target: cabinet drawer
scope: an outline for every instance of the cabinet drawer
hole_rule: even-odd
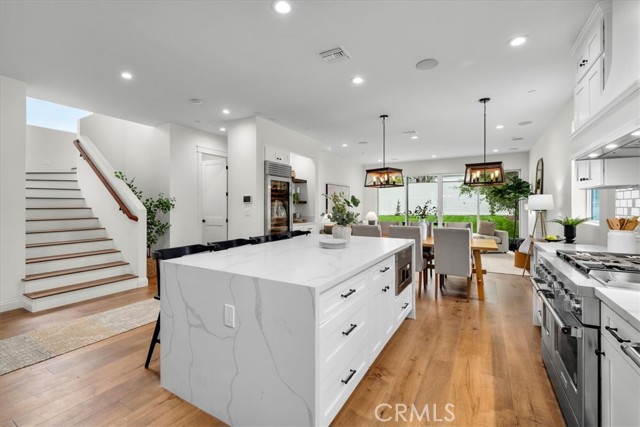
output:
[[[629,340],[632,342],[640,342],[640,331],[637,330],[605,304],[601,302],[601,333],[603,338],[607,340],[617,348],[620,344],[614,334],[623,340]]]
[[[320,325],[328,320],[340,311],[350,306],[364,296],[369,275],[366,271],[349,279],[320,294],[319,301],[319,309]]]
[[[358,350],[358,346],[364,336],[368,331],[366,298],[361,298],[351,309],[345,310],[320,326],[320,379],[324,380],[330,373],[335,371],[336,367],[344,364],[348,359],[352,358],[354,353]]]
[[[395,257],[390,257],[377,264],[370,269],[372,277],[371,276],[372,281],[376,281],[389,278],[393,278],[395,274]]]
[[[363,341],[358,350],[352,358],[348,359],[344,365],[339,368],[334,370],[331,375],[321,382],[320,391],[320,412],[319,416],[321,420],[320,425],[324,425],[328,426],[349,396],[363,377],[367,369],[367,352],[366,341]]]
[[[413,286],[408,286],[410,287],[405,288],[401,294],[397,296],[394,302],[394,330],[398,327],[407,316],[412,309],[412,299],[413,291],[412,293]]]

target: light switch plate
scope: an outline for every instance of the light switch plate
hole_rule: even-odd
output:
[[[224,307],[224,325],[232,328],[235,328],[235,306],[227,304],[225,304]]]

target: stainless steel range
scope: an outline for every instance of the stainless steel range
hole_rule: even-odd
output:
[[[629,254],[617,254],[597,252],[582,252],[558,250],[556,256],[549,254],[541,255],[532,282],[544,304],[540,313],[542,329],[542,356],[567,424],[571,426],[596,426],[600,424],[599,376],[600,301],[595,297],[594,288],[599,286],[636,287],[640,291],[640,256]]]

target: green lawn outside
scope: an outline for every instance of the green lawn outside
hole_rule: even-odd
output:
[[[503,230],[509,232],[510,238],[514,238],[513,233],[514,222],[509,216],[499,215],[480,215],[481,220],[495,222],[497,230]],[[443,220],[445,222],[472,222],[474,231],[477,230],[477,218],[475,215],[471,216],[459,215],[444,215]],[[404,222],[405,216],[386,215],[382,215],[378,217],[380,222]],[[436,222],[438,219],[434,216],[430,216],[425,219],[429,222]],[[409,218],[410,222],[417,222],[419,217],[410,216]],[[516,239],[518,236],[518,231],[516,228]]]

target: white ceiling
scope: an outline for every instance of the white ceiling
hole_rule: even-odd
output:
[[[387,113],[387,159],[403,161],[437,157],[455,157],[482,153],[482,105],[476,101],[483,96],[493,98],[488,104],[488,149],[527,151],[572,96],[573,63],[568,53],[595,1],[563,1],[292,1],[293,11],[285,17],[272,12],[270,1],[1,1],[0,74],[27,82],[29,96],[150,125],[158,125],[169,121],[217,133],[224,122],[256,114],[308,135],[362,163],[374,163],[382,154],[380,114]],[[353,59],[333,64],[323,63],[316,54],[341,45]],[[415,64],[424,58],[436,58],[441,64],[431,71],[416,71]],[[508,39],[521,34],[529,35],[529,42],[518,49],[507,46]],[[420,138],[413,142],[401,132],[415,129]],[[132,81],[123,81],[119,74],[126,69],[135,76]],[[367,81],[356,87],[349,80],[359,74]],[[191,105],[190,98],[203,98],[204,105]],[[221,113],[223,107],[232,110],[228,117]],[[534,122],[527,126],[516,125],[524,120]],[[495,130],[495,124],[505,124],[504,130]]]

